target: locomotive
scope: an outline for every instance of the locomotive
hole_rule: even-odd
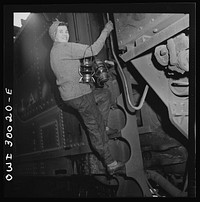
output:
[[[188,166],[189,158],[189,111],[189,57],[190,15],[186,13],[68,13],[61,13],[31,13],[16,34],[14,39],[13,118],[14,137],[13,152],[13,180],[11,188],[8,184],[7,196],[21,197],[25,196],[60,197],[156,197],[189,197],[189,170]],[[111,91],[112,105],[109,115],[108,125],[121,132],[109,137],[109,144],[112,155],[115,159],[125,162],[126,174],[117,174],[113,176],[109,176],[105,173],[101,162],[91,149],[85,129],[74,111],[64,106],[58,92],[54,75],[50,67],[50,51],[53,43],[48,34],[49,27],[54,19],[67,22],[70,35],[70,41],[91,45],[98,37],[102,29],[109,19],[113,22],[114,28],[101,51],[97,56],[100,67],[95,75],[92,70],[93,82],[100,88],[105,86]],[[81,70],[80,79],[90,81],[90,70],[84,75],[86,67],[90,67],[89,60]],[[194,128],[194,122],[190,126]],[[191,143],[193,148],[195,143]]]

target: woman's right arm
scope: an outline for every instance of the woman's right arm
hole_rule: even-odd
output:
[[[68,47],[68,54],[70,54],[72,59],[81,59],[85,57],[90,57],[96,55],[100,52],[103,47],[104,44],[107,37],[113,29],[113,25],[111,21],[109,21],[105,26],[97,40],[90,46],[88,45],[76,43],[70,43]]]

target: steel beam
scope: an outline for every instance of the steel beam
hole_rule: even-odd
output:
[[[159,32],[153,36],[149,38],[139,45],[138,46],[134,46],[133,43],[131,45],[127,45],[127,49],[129,50],[123,54],[119,56],[126,62],[134,58],[144,52],[160,43],[165,40],[180,32],[189,27],[189,14],[186,14],[185,16],[175,22]]]

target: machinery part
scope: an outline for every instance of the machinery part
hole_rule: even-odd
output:
[[[189,71],[189,37],[183,33],[174,38],[169,39],[167,42],[167,47],[169,51],[170,64],[169,64],[168,68],[172,70],[172,71],[176,71],[183,74],[185,71]]]
[[[189,118],[188,109],[189,100],[187,99],[175,99],[171,98],[168,104],[168,107],[169,117],[171,121],[183,134],[184,135],[188,138],[188,116]]]
[[[155,168],[155,167],[159,168],[160,165],[163,168],[169,165],[175,165],[180,164],[185,165],[185,164],[187,160],[187,153],[186,149],[182,146],[180,146],[178,147],[171,148],[165,151],[153,151],[149,148],[150,149],[146,148],[146,151],[143,151],[143,154],[144,166],[146,169]]]
[[[140,186],[136,180],[130,177],[122,176],[116,176],[117,181],[118,179],[119,186],[117,192],[117,197],[144,197],[143,192]]]
[[[127,120],[127,119],[124,109],[118,105],[116,107],[112,108],[111,109],[109,113],[108,120],[108,126],[113,129],[118,129],[116,130],[120,131],[125,127]]]
[[[172,38],[167,41],[167,46],[169,50],[170,58],[170,63],[172,66],[177,64],[177,60],[176,53],[175,44]]]
[[[118,186],[119,184],[119,183],[115,176],[112,176],[110,179],[109,176],[104,175],[106,174],[100,175],[102,174],[98,175],[100,174],[96,175],[94,173],[94,176],[93,174],[94,178],[103,184],[107,185]]]
[[[186,97],[186,99],[189,95],[189,83],[187,78],[179,79],[180,80],[175,80],[170,78],[169,81],[169,87],[172,93],[177,96],[182,97]]]
[[[137,58],[131,61],[134,66],[138,71],[144,78],[167,107],[168,109],[170,122],[171,121],[185,137],[188,137],[188,108],[187,110],[188,103],[188,99],[178,96],[174,95],[171,91],[169,87],[169,78],[166,78],[166,74],[162,71],[158,71],[155,67],[152,60],[152,53],[150,53]],[[184,115],[183,119],[182,120],[180,115]],[[180,113],[179,116],[176,112]],[[184,104],[180,104],[183,103],[184,101]]]
[[[125,128],[123,128],[122,135],[128,142],[130,144],[130,148],[131,154],[129,161],[125,164],[126,168],[126,175],[132,177],[137,180],[141,187],[145,196],[151,196],[151,194],[145,181],[145,175],[143,169],[142,157],[139,139],[138,131],[136,130],[133,131],[134,134],[130,134],[130,130],[131,132],[133,128],[137,128],[136,121],[136,117],[131,115],[127,113],[127,123]],[[125,76],[118,60],[115,54],[112,35],[110,35],[111,43],[111,48],[114,58],[116,61],[120,70],[120,75],[122,79],[123,84],[125,84],[126,86],[124,90],[126,94],[126,99],[128,96],[129,102],[132,108],[133,106],[132,111],[134,111],[140,109],[143,105],[148,89],[148,84],[145,88],[145,92],[144,92],[139,105],[140,106],[136,107],[131,103],[130,96],[134,96],[132,90],[130,95],[129,93]],[[118,96],[118,103],[120,103],[124,105],[122,98],[122,96]],[[109,21],[109,14],[107,14],[107,18]]]
[[[178,62],[180,66],[181,70],[182,68],[183,70],[188,72],[189,70],[189,50],[183,50],[185,51],[181,51],[178,55]]]
[[[153,132],[143,133],[145,134],[140,134],[140,142],[142,150],[143,151],[150,151],[148,150],[157,151],[163,151],[167,150],[171,148],[179,147],[181,144],[175,139],[171,137],[165,132],[164,131],[161,126],[160,126],[153,130]]]
[[[109,148],[112,155],[115,160],[123,162],[128,162],[128,159],[129,161],[131,155],[131,151],[130,146],[128,142],[125,138],[119,137],[121,138],[117,138],[109,140]]]
[[[169,70],[178,72],[182,74],[186,71],[188,72],[189,70],[189,38],[183,33],[174,38],[169,38],[171,39],[167,40],[167,45],[161,45],[156,47],[155,50],[154,54],[158,62],[163,66],[168,66],[168,68]]]
[[[127,97],[129,105],[130,105],[132,109],[137,110],[141,109],[143,105],[144,101],[148,91],[149,87],[150,86],[146,85],[144,91],[139,105],[138,106],[134,106],[131,101],[130,96],[131,93],[132,95],[132,92],[129,92],[129,89],[127,83],[126,78],[119,62],[114,51],[114,47],[113,42],[112,34],[110,34],[111,46],[112,53],[117,63],[119,70],[121,71],[119,72],[122,79],[122,82],[125,84],[122,86],[125,86],[126,97]],[[109,21],[109,16],[107,13],[107,17]]]
[[[165,19],[159,24],[155,30],[157,29],[157,30],[148,40],[144,40],[144,42],[139,44],[138,46],[134,46],[135,41],[139,39],[138,38],[134,38],[134,41],[130,41],[127,45],[126,43],[127,51],[128,52],[126,52],[120,56],[125,62],[126,62],[132,59],[157,45],[163,41],[166,40],[179,32],[180,32],[189,27],[189,16],[187,13],[186,15],[182,14],[175,14],[168,18],[170,19]],[[149,29],[142,28],[147,32],[145,33],[144,31],[143,35],[147,35],[145,34],[151,32],[152,26],[149,27],[147,26]],[[127,36],[123,36],[123,38],[125,37]]]
[[[162,188],[172,196],[175,197],[187,197],[187,193],[185,192],[180,190],[173,185],[166,179],[161,175],[155,171],[149,170],[146,171],[147,175],[147,179],[151,179],[161,186]]]
[[[137,128],[136,116],[134,116],[131,114],[126,111],[128,110],[125,110],[127,119],[126,126],[121,130],[122,136],[128,143],[130,145],[130,149],[131,155],[129,159],[125,164],[126,168],[126,175],[134,179],[138,182],[142,189],[143,193],[145,197],[150,197],[152,196],[148,187],[146,183],[144,170],[142,156],[140,144],[139,136]],[[120,95],[117,100],[117,103],[122,106],[124,106],[124,102],[125,102],[122,96],[123,95]]]
[[[162,66],[167,66],[169,61],[168,50],[166,46],[167,45],[159,45],[161,46],[157,46],[155,49],[155,53],[154,53],[157,60]]]

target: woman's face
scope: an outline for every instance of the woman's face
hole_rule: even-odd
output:
[[[69,34],[67,26],[63,25],[62,26],[58,26],[56,35],[55,40],[55,41],[60,42],[68,42],[69,38]]]

